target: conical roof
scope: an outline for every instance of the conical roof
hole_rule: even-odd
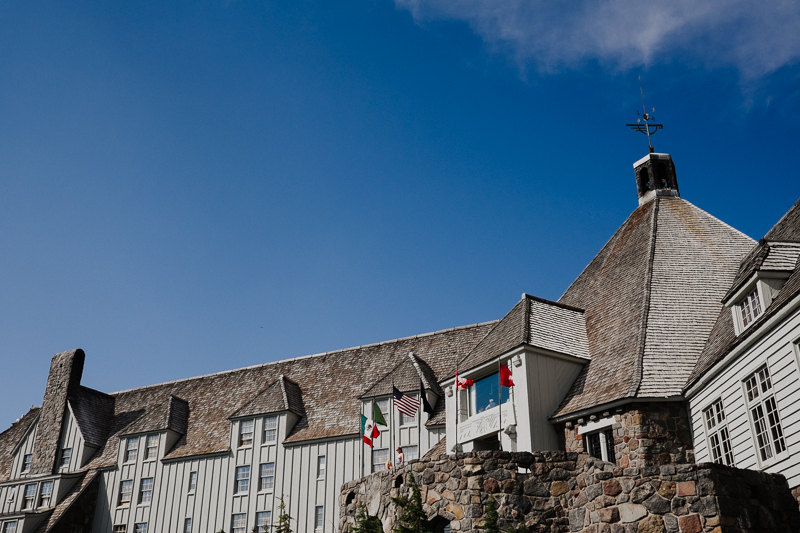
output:
[[[558,301],[585,310],[586,329],[591,357],[553,417],[561,417],[626,398],[664,398],[678,395],[696,363],[719,312],[722,299],[737,273],[740,260],[753,248],[753,240],[685,200],[678,198],[657,198],[642,205],[634,211]]]

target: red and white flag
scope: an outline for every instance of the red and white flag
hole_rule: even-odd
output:
[[[503,387],[513,387],[514,383],[512,379],[512,374],[510,369],[505,365],[500,365],[500,382]]]
[[[464,390],[473,385],[474,381],[468,378],[459,378],[457,371],[456,374],[456,390]]]

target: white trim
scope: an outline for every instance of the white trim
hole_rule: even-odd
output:
[[[604,429],[611,426],[617,422],[615,417],[611,417],[602,419],[595,421],[590,422],[585,425],[578,428],[578,434],[581,435],[593,432]]]

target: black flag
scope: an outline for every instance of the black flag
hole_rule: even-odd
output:
[[[423,408],[423,412],[424,411],[429,414],[429,418],[433,413],[433,409],[427,400],[423,383],[420,378],[420,396]]]

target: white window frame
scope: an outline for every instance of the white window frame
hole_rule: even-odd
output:
[[[197,482],[197,471],[190,471],[189,476],[188,484],[188,488],[187,492],[190,494],[194,494],[196,492]]]
[[[266,416],[263,420],[264,427],[263,432],[263,441],[262,445],[268,445],[277,443],[278,416]]]
[[[9,502],[13,502],[14,500],[19,486],[15,485],[10,487],[9,488],[7,495],[7,501]]]
[[[419,445],[408,445],[401,447],[404,457],[405,462],[419,459]],[[414,449],[414,454],[411,453],[411,449]]]
[[[31,468],[32,462],[32,454],[24,454],[23,457],[21,468],[21,473],[26,474],[24,473],[29,473]]]
[[[34,509],[36,501],[38,490],[38,483],[30,483],[24,485],[23,496],[23,505],[22,509],[27,510]],[[33,491],[32,496],[28,489],[33,486]]]
[[[324,479],[326,471],[326,456],[323,454],[317,456],[317,479]]]
[[[192,519],[191,517],[187,517],[186,519],[185,517],[184,524],[183,533],[192,533]]]
[[[71,458],[72,448],[62,448],[59,459],[59,469],[68,468],[70,464]]]
[[[411,427],[416,426],[417,422],[417,416],[421,409],[421,402],[419,401],[418,394],[406,394],[418,401],[418,406],[417,411],[414,416],[409,416],[401,412],[399,414],[399,421],[401,427]]]
[[[274,490],[275,464],[273,461],[259,464],[259,492],[271,492]]]
[[[159,435],[158,434],[154,435],[147,435],[145,442],[145,453],[143,459],[144,461],[152,460],[156,460],[158,457],[158,451],[160,440]]]
[[[722,398],[720,397],[710,403],[706,408],[702,409],[701,415],[706,437],[706,443],[708,451],[709,461],[729,466],[735,467],[735,460],[732,442],[727,424],[727,419]]]
[[[768,302],[765,300],[768,288],[760,279],[757,278],[738,291],[736,300],[730,305],[733,319],[735,332],[737,336],[746,330],[762,316],[767,308]],[[758,312],[745,324],[745,317],[744,306],[748,302],[755,302],[758,306]],[[755,300],[749,299],[755,291],[756,295]]]
[[[236,513],[232,515],[231,524],[231,533],[246,533],[247,523],[247,517],[246,513]],[[237,524],[237,521],[241,521],[241,523]]]
[[[140,505],[149,505],[152,501],[153,494],[154,488],[154,477],[147,477],[140,480],[138,503]],[[149,485],[149,489],[145,487]]]
[[[234,494],[241,494],[249,492],[250,482],[250,473],[251,469],[250,465],[241,465],[235,467],[235,477]]]
[[[132,498],[134,482],[132,478],[127,480],[120,480],[119,495],[118,506],[127,506],[131,504]],[[126,486],[130,490],[125,490]]]
[[[386,462],[391,460],[391,456],[389,448],[379,448],[377,449],[373,449],[371,458],[372,464],[372,472],[381,472],[386,471]],[[376,458],[377,454],[384,452],[386,453],[385,459],[376,462]]]
[[[239,421],[238,444],[239,447],[249,447],[253,445],[255,433],[255,423],[254,419],[248,419]],[[249,428],[249,432],[245,430]]]
[[[774,377],[766,360],[743,379],[741,384],[751,432],[750,434],[754,452],[760,468],[774,464],[788,457],[788,451],[786,441],[786,435],[782,424],[773,382]],[[772,456],[762,459],[762,448],[759,444],[759,433],[752,412],[761,407],[761,416],[769,425],[765,428],[765,434],[768,438],[767,443],[767,450]],[[780,439],[783,449],[778,452],[775,446],[773,429],[775,425],[768,420],[768,413],[770,401],[774,408],[774,415],[777,420],[777,427],[781,434]],[[751,399],[748,393],[748,382],[755,377],[758,394]],[[769,388],[768,392],[763,392],[763,377],[759,374],[766,369]]]
[[[139,441],[139,437],[130,437],[126,439],[123,463],[127,463],[136,462],[138,455]]]
[[[589,439],[598,434],[601,455],[600,459],[607,462],[612,463],[616,463],[616,454],[612,457],[608,458],[608,441],[606,433],[609,429],[613,432],[613,425],[617,422],[615,417],[609,417],[590,422],[578,428],[578,434],[583,435],[584,445],[584,452],[590,455],[589,444]]]
[[[18,528],[18,521],[16,520],[10,520],[3,523],[3,533],[16,533]]]
[[[315,506],[315,527],[314,532],[321,532],[324,528],[324,506]]]
[[[147,522],[140,522],[134,524],[134,533],[147,533],[148,527],[148,526]]]
[[[271,526],[271,511],[261,511],[256,513],[256,523],[257,533],[268,533],[269,529]]]

